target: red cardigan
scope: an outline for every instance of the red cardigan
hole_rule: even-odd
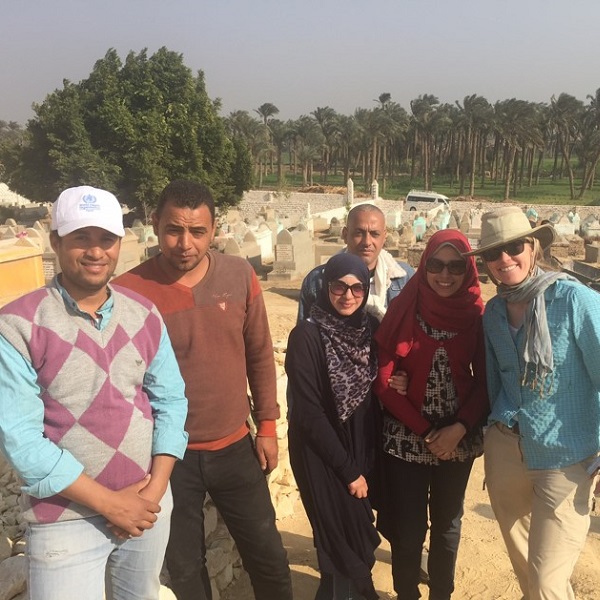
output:
[[[446,346],[451,370],[459,401],[459,407],[456,417],[468,430],[481,423],[489,411],[489,404],[486,385],[484,339],[481,318],[477,326],[468,332],[459,333],[450,340],[436,340],[427,335],[415,322],[414,343],[407,356],[402,358],[379,346],[379,369],[375,387],[375,391],[383,405],[394,417],[420,436],[424,436],[432,429],[432,425],[422,413],[427,379],[431,370],[433,356],[437,348]],[[397,369],[405,371],[408,375],[408,388],[406,397],[388,386],[388,379]]]

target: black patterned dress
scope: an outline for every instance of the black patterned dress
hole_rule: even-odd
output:
[[[358,499],[350,495],[347,486],[363,474],[368,480],[374,467],[376,441],[381,432],[377,430],[379,406],[370,394],[343,424],[339,420],[332,395],[325,355],[317,325],[308,321],[301,321],[293,330],[288,341],[286,368],[288,376],[288,392],[292,399],[288,432],[290,460],[306,512],[312,527],[319,565],[322,572],[339,574],[351,580],[359,591],[367,598],[377,598],[372,586],[371,569],[375,561],[374,552],[381,541],[374,525],[374,515],[368,498]]]

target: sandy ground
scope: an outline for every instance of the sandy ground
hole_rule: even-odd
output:
[[[483,488],[483,460],[478,458],[475,463],[466,494],[462,538],[457,565],[455,599],[460,600],[518,600],[521,595],[510,565],[486,492]],[[315,553],[312,542],[312,531],[299,501],[294,515],[277,522],[289,557],[292,572],[295,600],[313,600],[318,584],[318,573]],[[298,293],[300,282],[280,283],[262,282],[275,347],[284,346],[289,332],[295,323]],[[591,528],[585,548],[576,566],[572,581],[578,600],[598,600],[600,596],[600,497],[598,506],[591,518]],[[377,552],[377,562],[373,570],[376,587],[382,599],[390,600],[395,597],[392,587],[389,546],[384,539]],[[247,575],[243,574],[227,591],[224,600],[250,600],[254,598]],[[482,285],[484,298],[489,299],[496,292],[491,284]],[[423,599],[428,599],[428,587],[421,586]]]

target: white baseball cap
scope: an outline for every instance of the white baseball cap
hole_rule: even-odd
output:
[[[114,194],[107,191],[89,186],[80,186],[67,189],[62,192],[52,206],[52,218],[51,229],[57,231],[58,235],[62,237],[78,229],[91,226],[102,228],[120,237],[124,237],[123,218],[121,206]]]

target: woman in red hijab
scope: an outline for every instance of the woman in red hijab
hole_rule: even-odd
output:
[[[483,307],[474,257],[462,257],[470,248],[468,241],[459,230],[438,231],[431,237],[423,254],[417,272],[389,307],[375,337],[379,347],[379,369],[375,389],[384,408],[383,446],[384,498],[378,517],[378,528],[391,544],[394,588],[401,600],[420,599],[419,585],[421,552],[430,520],[430,534],[428,563],[430,600],[449,600],[454,589],[454,570],[459,542],[465,490],[474,459],[482,454],[482,425],[488,412],[482,320]],[[407,392],[403,395],[390,386],[390,377],[397,371],[404,371],[408,377]]]

